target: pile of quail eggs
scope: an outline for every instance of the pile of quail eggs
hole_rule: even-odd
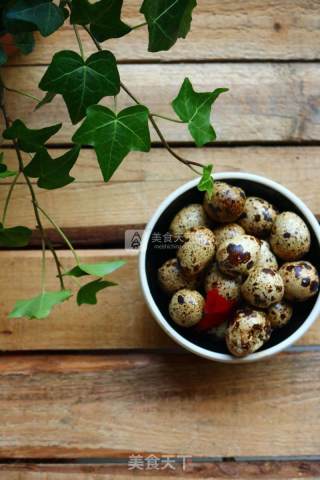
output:
[[[309,251],[311,242],[309,229],[301,217],[290,211],[279,212],[272,204],[262,198],[251,196],[247,197],[241,188],[222,182],[215,182],[214,192],[210,199],[205,193],[203,204],[190,204],[177,213],[170,224],[169,231],[173,237],[182,238],[182,243],[178,249],[176,257],[168,260],[158,269],[158,281],[161,288],[168,296],[170,318],[178,325],[187,329],[195,328],[204,316],[205,296],[211,289],[216,289],[221,296],[237,305],[230,318],[206,332],[210,338],[224,340],[230,353],[240,358],[256,351],[270,338],[272,331],[286,325],[292,317],[295,302],[305,302],[318,293],[319,285],[319,277],[316,268],[302,257]]]

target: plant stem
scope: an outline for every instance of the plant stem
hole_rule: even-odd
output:
[[[45,258],[46,252],[46,247],[44,238],[42,238],[42,254],[41,273],[41,290],[43,294],[45,290],[46,266],[46,262]]]
[[[79,48],[82,59],[85,60],[84,52],[82,42],[80,38],[80,37],[77,25],[75,24],[73,24],[73,28],[76,36]]]
[[[147,26],[147,22],[143,22],[141,23],[136,25],[132,27],[131,26],[131,30],[134,30],[145,26],[146,24]]]
[[[39,206],[37,207],[40,211],[54,227],[63,239],[71,251],[78,265],[80,264],[80,261],[78,256],[70,241],[59,226],[45,210]]]
[[[114,101],[114,113],[117,113],[117,95],[116,95],[113,97]]]
[[[55,261],[59,279],[60,283],[61,289],[64,289],[64,282],[62,274],[60,262],[57,255],[55,250],[52,244],[46,236],[41,220],[38,210],[39,208],[34,190],[29,178],[24,172],[24,168],[22,156],[18,145],[16,141],[12,140],[17,157],[19,166],[19,172],[23,172],[22,173],[25,179],[30,192],[32,203],[37,224],[41,237],[45,241],[49,248],[52,254]],[[5,105],[2,103],[0,106],[5,122],[6,128],[9,128],[10,124],[9,118],[6,111]]]
[[[156,115],[149,113],[149,119],[155,130],[163,145],[172,156],[182,163],[187,166],[198,175],[201,173],[194,167],[202,169],[203,165],[197,162],[185,159],[173,150],[166,140],[160,129],[152,116]],[[127,94],[136,104],[140,105],[141,103],[121,81],[120,84],[121,87]],[[82,26],[91,38],[97,49],[101,51],[102,49],[100,44],[94,37],[90,31],[86,26]]]
[[[10,92],[16,93],[18,94],[26,97],[36,101],[38,102],[42,101],[40,99],[33,95],[27,92],[16,89],[3,85],[4,89]]]
[[[11,183],[8,193],[6,198],[1,222],[4,227],[5,223],[8,208],[9,204],[14,188],[21,173],[20,170],[16,175]]]
[[[157,117],[163,119],[173,122],[178,123],[186,123],[181,120],[175,119],[159,114],[151,113],[150,115],[153,117]]]

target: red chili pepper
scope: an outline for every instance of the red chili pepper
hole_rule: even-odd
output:
[[[207,293],[206,301],[204,311],[204,316],[196,326],[197,331],[205,331],[209,329],[219,325],[230,318],[235,306],[237,302],[228,300],[219,294],[218,289],[214,288]]]

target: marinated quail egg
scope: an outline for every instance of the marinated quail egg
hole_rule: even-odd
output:
[[[194,227],[183,234],[183,243],[177,252],[177,256],[184,275],[188,277],[193,277],[203,270],[213,258],[215,253],[215,237],[211,230],[205,227]]]
[[[201,294],[194,290],[185,289],[181,289],[174,294],[170,302],[169,307],[169,313],[172,320],[177,324],[184,327],[191,327],[197,324],[202,318],[204,309],[205,301]]]
[[[282,278],[280,274],[274,270],[269,268],[254,268],[249,274],[247,278],[241,287],[241,292],[243,297],[249,304],[259,308],[267,308],[272,304],[281,300],[284,294],[284,286]]]
[[[240,297],[240,293],[241,279],[237,278],[231,278],[220,272],[216,263],[214,263],[210,268],[204,280],[204,287],[206,292],[207,292],[215,288],[221,296],[228,300],[233,301],[238,301]]]
[[[170,224],[169,231],[173,236],[178,237],[182,235],[186,231],[194,227],[205,226],[208,224],[208,218],[202,205],[200,204],[190,204],[179,211],[175,216]]]
[[[233,186],[223,182],[215,182],[214,191],[212,196],[210,199],[207,193],[205,194],[204,201],[204,207],[208,215],[212,220],[225,223],[226,222],[233,222],[240,216],[244,208],[246,197],[244,192],[241,188]]]
[[[245,231],[241,226],[236,223],[231,223],[225,225],[219,226],[215,228],[212,230],[214,234],[216,239],[216,243],[217,247],[224,241],[235,237],[240,235],[244,235]]]
[[[275,270],[279,269],[278,268],[278,263],[276,257],[271,250],[269,245],[267,241],[263,240],[260,240],[260,248],[256,264],[256,267],[265,268],[271,268]]]
[[[163,291],[169,295],[171,295],[178,290],[185,288],[194,289],[199,281],[195,278],[191,279],[186,279],[183,275],[179,262],[175,257],[166,261],[158,270],[158,280],[159,284]]]
[[[299,260],[309,251],[310,245],[310,233],[306,224],[298,215],[293,212],[283,212],[277,216],[271,231],[270,242],[273,252],[282,259],[288,261]]]
[[[260,238],[265,238],[270,234],[273,223],[277,215],[276,211],[272,204],[271,204],[265,200],[258,197],[248,197],[246,200],[243,212],[240,217],[239,222],[241,226],[245,229],[246,233],[250,234]]]
[[[288,300],[302,302],[307,300],[313,296],[316,295],[319,289],[319,277],[316,269],[310,262],[304,261],[299,261],[297,262],[288,262],[282,265],[279,272],[283,279],[285,290],[284,297]]]
[[[248,274],[249,272],[254,266],[256,262],[260,248],[259,242],[253,236],[245,235],[241,235],[229,240],[224,241],[218,248],[216,256],[219,268],[222,272],[233,276],[239,274]]]
[[[281,302],[278,302],[270,306],[267,312],[267,315],[270,322],[272,328],[281,328],[289,322],[291,318],[293,313],[293,309],[291,305],[286,301],[282,300]]]
[[[264,312],[258,311],[248,307],[247,308],[241,309],[237,311],[226,332],[226,341],[228,349],[234,356],[243,357],[256,351],[263,346],[264,343],[270,338],[271,332],[270,322]]]

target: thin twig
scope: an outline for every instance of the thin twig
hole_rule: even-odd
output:
[[[1,222],[4,227],[5,223],[8,208],[9,204],[14,188],[21,173],[20,170],[15,176],[11,184],[6,198]]]
[[[38,209],[47,219],[53,226],[57,231],[63,239],[71,251],[78,265],[80,264],[80,261],[78,256],[70,241],[59,226],[47,212],[42,208],[38,205]]]
[[[38,102],[42,101],[41,100],[32,94],[29,93],[24,91],[5,86],[3,83],[3,88],[8,91],[11,92],[16,93],[18,94],[26,97],[36,101]]]
[[[136,25],[132,27],[131,26],[131,30],[133,30],[143,27],[147,25],[147,22],[143,22],[141,23]]]
[[[34,190],[29,178],[24,172],[24,168],[23,161],[19,147],[16,141],[12,140],[17,157],[19,166],[19,170],[23,175],[25,179],[30,192],[33,207],[37,225],[42,239],[46,242],[52,254],[55,261],[61,288],[64,289],[64,282],[62,274],[60,262],[53,246],[46,236],[41,220],[38,210],[39,208]],[[10,128],[10,122],[3,102],[0,106],[5,122],[6,128]]]
[[[73,28],[75,33],[79,48],[82,59],[85,60],[84,52],[82,42],[80,38],[79,32],[76,24],[73,24]]]

